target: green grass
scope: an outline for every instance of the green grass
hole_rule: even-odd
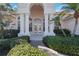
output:
[[[61,53],[68,55],[79,55],[79,37],[65,37],[67,38],[60,36],[46,36],[48,37],[44,37],[43,42],[49,47]]]

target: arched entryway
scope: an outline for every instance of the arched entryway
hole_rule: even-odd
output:
[[[37,33],[42,32],[43,32],[44,28],[44,12],[43,5],[41,4],[32,4],[30,8],[30,22],[29,27],[33,33],[34,32],[36,33],[39,32]]]
[[[31,35],[31,31],[36,33],[39,32],[37,33],[42,32],[44,32],[43,36],[54,35],[55,35],[53,31],[54,27],[54,22],[49,22],[50,19],[51,21],[51,17],[48,16],[52,16],[51,12],[52,14],[52,8],[51,10],[52,7],[52,3],[50,6],[50,4],[36,3],[32,3],[30,4],[21,4],[17,5],[20,7],[18,7],[18,11],[20,19],[19,18],[20,22],[20,33],[19,31],[18,36],[30,36]],[[49,8],[49,9],[48,10],[48,8]],[[50,11],[50,12],[49,13],[49,11]]]

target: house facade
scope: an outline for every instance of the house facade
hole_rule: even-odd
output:
[[[20,31],[18,34],[18,36],[30,36],[32,32],[33,33],[40,33],[38,34],[42,33],[44,37],[45,36],[55,36],[55,33],[52,31],[55,29],[55,25],[53,20],[52,20],[56,15],[57,14],[55,10],[54,9],[54,5],[56,4],[52,3],[18,3],[17,5],[17,9],[15,18],[11,20],[10,26],[6,27],[8,29],[19,29]],[[67,29],[71,31],[71,35],[72,33],[74,28],[75,22],[75,20],[72,13],[71,17],[66,18],[68,17],[64,17],[67,16],[71,13],[69,13],[63,17],[62,16],[62,20],[63,20],[65,21],[61,21],[61,24],[62,28]],[[77,28],[77,29],[75,34],[78,35],[79,35],[79,22]]]
[[[49,3],[43,4],[45,3],[40,4],[42,3],[30,3],[24,4],[26,3],[22,3],[18,4],[17,10],[17,14],[18,14],[20,15],[16,17],[18,18],[19,16],[19,23],[20,27],[19,25],[20,29],[20,33],[19,31],[18,36],[27,36],[25,35],[30,36],[30,33],[43,33],[44,36],[55,36],[55,33],[53,32],[54,28],[54,21],[50,21],[52,20],[52,15],[54,11],[53,6],[54,8],[54,4]]]

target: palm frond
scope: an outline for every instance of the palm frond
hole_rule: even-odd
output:
[[[53,20],[56,22],[59,22],[60,20],[60,16],[56,16]]]
[[[67,4],[63,6],[62,9],[74,10],[75,10],[79,7],[77,5],[79,4],[77,3],[65,3]]]

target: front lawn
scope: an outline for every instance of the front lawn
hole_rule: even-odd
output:
[[[68,55],[75,55],[73,56],[79,55],[79,37],[66,37],[66,38],[62,36],[46,36],[48,37],[45,37],[44,36],[43,41],[45,44],[46,45],[50,48],[55,50],[61,53]]]

